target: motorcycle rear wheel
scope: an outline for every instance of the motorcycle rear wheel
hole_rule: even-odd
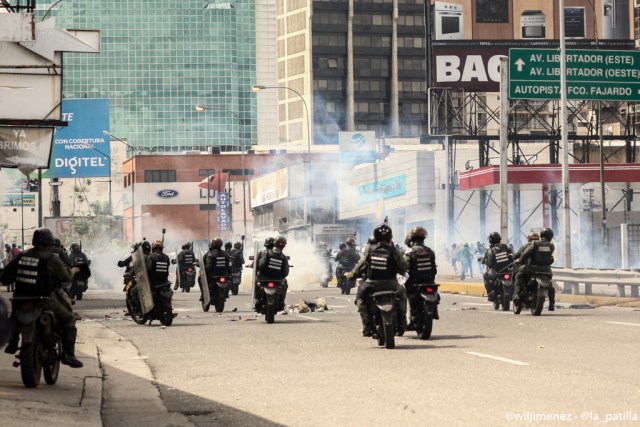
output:
[[[384,332],[385,344],[385,348],[390,349],[396,348],[395,347],[395,329],[393,323],[389,324],[384,324]]]
[[[40,344],[35,336],[33,342],[27,344],[23,344],[19,354],[21,373],[21,377],[24,385],[28,388],[34,388],[38,386],[40,382],[42,370],[42,365],[39,359]]]
[[[535,304],[531,307],[531,311],[532,315],[537,316],[538,316],[542,313],[544,305],[545,300],[545,296],[539,296],[534,299]]]
[[[270,324],[274,323],[275,319],[275,305],[269,304],[268,304],[266,308],[266,312],[265,316],[266,322]]]
[[[51,353],[49,354],[47,359],[44,363],[43,368],[43,372],[45,380],[47,384],[51,385],[56,384],[59,373],[60,366],[62,353],[62,342],[59,336],[54,337],[54,338],[50,348]]]
[[[225,303],[224,301],[220,302],[216,302],[215,305],[215,311],[218,313],[220,313],[224,311]]]
[[[501,296],[502,300],[502,311],[509,311],[510,307],[511,299],[511,295],[508,293],[510,292],[505,292],[505,294]]]
[[[172,311],[170,305],[168,308],[163,311],[160,321],[163,326],[171,326],[173,321],[173,316]]]
[[[424,340],[428,340],[431,335],[433,327],[433,318],[425,311],[421,316],[421,326],[418,333],[419,339]]]

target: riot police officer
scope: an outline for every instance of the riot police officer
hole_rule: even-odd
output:
[[[544,228],[539,236],[538,233],[530,233],[528,237],[529,242],[513,257],[519,260],[520,266],[516,275],[514,301],[519,302],[522,298],[521,294],[534,272],[539,272],[547,274],[551,277],[552,273],[550,266],[554,263],[553,253],[555,249],[555,245],[550,241],[553,237],[553,231],[548,228]],[[555,290],[553,296],[549,294],[550,305],[549,309],[553,312],[555,303]],[[545,235],[540,240],[541,235]]]
[[[60,239],[56,238],[54,240],[54,244],[51,250],[53,253],[58,255],[63,263],[67,268],[71,268],[73,265],[67,253],[67,252],[61,242]]]
[[[345,241],[345,246],[335,257],[335,259],[338,264],[336,271],[336,277],[338,282],[338,286],[342,288],[342,293],[346,294],[354,285],[345,282],[345,280],[354,280],[344,278],[343,275],[353,270],[360,260],[361,259],[355,248],[356,246],[356,242],[354,238],[350,238]]]
[[[182,284],[183,291],[188,290],[186,285],[187,281],[187,273],[188,269],[193,267],[195,263],[196,259],[195,255],[191,249],[191,245],[188,241],[187,243],[183,244],[181,248],[182,249],[178,254],[177,259],[178,267],[177,271],[177,275],[179,275],[179,283]]]
[[[419,285],[433,284],[437,273],[437,268],[434,251],[424,243],[428,234],[426,229],[420,225],[412,229],[406,237],[405,244],[410,248],[403,254],[408,267],[407,271],[409,276],[405,283],[405,287],[410,307],[414,307],[421,302],[415,299],[418,297]],[[408,329],[412,329],[414,316],[413,314],[415,309],[411,308],[411,322]],[[439,319],[436,304],[436,310],[433,317],[435,319]]]
[[[406,311],[407,297],[404,287],[400,286],[396,278],[396,274],[404,275],[408,267],[406,262],[399,250],[392,244],[392,230],[388,225],[383,223],[374,229],[374,238],[377,243],[370,248],[367,256],[362,258],[353,270],[346,275],[350,281],[366,273],[366,280],[358,289],[356,302],[363,326],[363,336],[371,336],[373,332],[372,316],[369,312],[368,299],[372,293],[388,290],[396,291],[398,297],[400,301],[398,309],[400,317],[400,322],[397,333],[402,334],[406,327]]]
[[[205,256],[204,272],[206,275],[208,283],[214,283],[217,277],[222,277],[231,278],[232,274],[231,264],[229,257],[223,248],[223,242],[221,238],[217,237],[210,241],[209,250]]]
[[[242,271],[245,260],[243,254],[243,245],[239,242],[235,242],[229,254],[232,270],[234,274],[238,276],[241,282]]]
[[[287,239],[283,236],[278,236],[273,243],[274,245],[272,249],[267,249],[266,253],[259,258],[258,265],[258,281],[267,281],[269,280],[280,281],[281,287],[278,303],[276,309],[280,311],[284,310],[286,295],[288,289],[288,285],[286,279],[289,273],[289,265],[287,256],[282,253],[287,244]]]
[[[61,362],[74,368],[78,368],[83,366],[82,362],[75,357],[75,343],[77,335],[76,322],[71,306],[67,301],[69,296],[60,294],[67,292],[63,289],[71,280],[73,275],[80,270],[75,266],[69,272],[58,256],[54,255],[51,249],[54,244],[54,239],[50,230],[46,228],[39,228],[34,231],[32,242],[33,247],[17,255],[7,266],[0,277],[2,283],[15,283],[14,297],[49,297],[48,306],[53,312],[59,325],[62,340],[63,354]],[[12,338],[5,350],[6,353],[14,354],[18,348],[18,332],[16,327]]]
[[[513,262],[511,246],[503,243],[501,243],[501,235],[497,232],[491,232],[488,237],[488,239],[490,246],[485,253],[481,261],[487,268],[483,275],[484,283],[488,298],[489,301],[494,301],[495,297],[496,280],[499,276],[499,273],[502,271]]]
[[[151,252],[146,260],[147,273],[149,278],[149,282],[151,286],[163,284],[168,281],[169,272],[170,258],[163,251],[163,243],[159,240],[155,240],[151,246]]]

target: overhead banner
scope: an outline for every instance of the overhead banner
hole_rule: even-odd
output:
[[[274,172],[255,178],[250,181],[250,193],[251,207],[253,208],[267,204],[288,197],[289,193],[288,176],[288,169],[284,168]]]
[[[230,208],[230,196],[229,192],[219,192],[218,195],[218,231],[231,231]]]
[[[64,99],[62,103],[62,119],[68,122],[68,126],[57,130],[54,136],[51,160],[48,171],[42,175],[46,178],[72,178],[95,177],[110,177],[110,138],[104,135],[103,131],[109,131],[109,104],[107,99]]]
[[[377,154],[377,142],[374,131],[367,131],[363,132],[339,132],[339,141],[340,163],[356,164],[365,163],[375,163]]]
[[[30,172],[38,168],[47,168],[48,166],[51,153],[51,144],[53,132],[52,128],[3,127],[0,127],[0,166],[13,167],[17,167],[23,171]]]

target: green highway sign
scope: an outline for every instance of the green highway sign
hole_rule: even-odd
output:
[[[567,99],[577,100],[640,101],[640,51],[630,50],[566,50]],[[514,99],[560,99],[560,54],[558,49],[514,49],[509,52],[509,98]]]

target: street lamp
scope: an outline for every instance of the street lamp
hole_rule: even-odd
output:
[[[242,171],[242,181],[243,203],[243,235],[246,236],[246,227],[247,223],[246,216],[246,192],[245,169],[245,152],[246,148],[243,140],[242,143],[241,157]],[[204,105],[196,105],[195,108],[199,112],[208,110],[215,111],[225,111],[230,113],[234,115],[238,121],[238,126],[240,126],[240,118],[237,113],[231,110],[221,107],[215,107]]]
[[[135,191],[134,193],[135,187],[135,170],[133,173],[134,180],[133,178],[131,185],[132,189],[132,240],[135,241]],[[109,215],[113,217],[112,204],[112,190],[111,186],[112,181],[111,172],[111,157],[106,155],[106,154],[95,148],[91,147],[95,150],[99,152],[109,159],[110,168],[109,185]],[[102,134],[123,144],[127,147],[127,155],[129,152],[133,153],[133,147],[124,140],[115,136],[108,131],[103,129]],[[110,231],[110,242],[112,237],[111,224],[111,219],[109,223]]]
[[[259,92],[265,89],[285,89],[293,92],[302,100],[307,116],[307,158],[308,168],[307,185],[308,189],[307,206],[310,230],[310,237],[312,243],[314,241],[313,228],[313,216],[311,210],[312,181],[311,174],[311,141],[312,135],[311,131],[309,110],[306,102],[303,96],[296,90],[287,86],[276,86],[252,85],[251,90],[253,92]]]

